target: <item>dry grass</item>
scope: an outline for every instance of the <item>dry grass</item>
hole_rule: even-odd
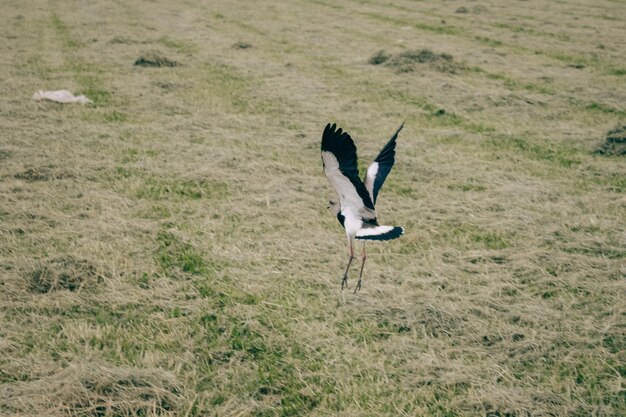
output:
[[[570,0],[530,8],[526,2],[441,2],[383,1],[140,2],[8,1],[0,4],[0,69],[0,275],[0,415],[95,416],[296,416],[432,415],[437,416],[616,416],[625,414],[626,334],[626,176],[624,157],[595,154],[610,129],[625,123],[623,3]],[[362,293],[338,291],[345,254],[343,231],[325,206],[332,193],[321,170],[319,136],[327,121],[336,121],[356,138],[362,158],[373,156],[402,119],[408,122],[398,142],[398,163],[381,193],[381,220],[406,227],[405,236],[383,245],[371,245]],[[454,72],[430,63],[410,63],[410,72],[367,62],[379,50],[397,58],[426,50],[452,58]],[[30,101],[33,91],[65,88],[88,96],[95,104],[83,106]],[[132,64],[148,50],[181,65],[144,68]]]
[[[623,126],[618,126],[611,130],[606,134],[606,139],[602,144],[596,151],[597,154],[609,156],[626,156],[626,125],[621,125]]]

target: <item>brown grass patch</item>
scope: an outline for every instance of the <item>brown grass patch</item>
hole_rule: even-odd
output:
[[[23,180],[27,182],[48,181],[62,179],[75,178],[74,174],[63,169],[52,166],[41,166],[37,167],[30,167],[14,175],[15,179]]]
[[[0,411],[15,414],[44,414],[49,416],[66,415],[85,417],[130,416],[167,416],[180,415],[182,398],[180,385],[175,376],[160,369],[144,369],[93,364],[73,364],[42,379],[0,386]]]

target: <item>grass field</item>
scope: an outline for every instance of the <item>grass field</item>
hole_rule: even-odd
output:
[[[314,0],[204,1],[33,1],[0,1],[0,300],[0,414],[15,416],[580,416],[626,416],[626,159],[594,153],[609,130],[626,121],[626,2],[619,0],[507,1]],[[362,292],[340,291],[341,274],[347,260],[344,232],[326,205],[334,193],[322,171],[319,149],[322,129],[332,120],[351,133],[358,145],[362,171],[401,122],[407,121],[398,141],[397,162],[379,197],[380,222],[405,227],[405,236],[383,244],[370,244]],[[93,99],[93,105],[64,105],[30,100],[40,90],[68,89]],[[149,67],[133,65],[140,57],[165,56],[173,66]]]

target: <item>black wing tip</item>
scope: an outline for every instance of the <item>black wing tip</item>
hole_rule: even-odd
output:
[[[351,139],[349,134],[341,128],[338,128],[336,123],[328,123],[325,128],[322,136],[321,149],[323,151],[331,151],[347,144],[346,140]]]
[[[403,122],[391,137],[387,143],[380,152],[378,156],[376,157],[375,162],[382,163],[386,163],[392,166],[394,162],[396,142],[399,133],[405,125],[405,122]]]
[[[327,132],[331,133],[335,131],[337,126],[336,123],[328,123],[325,128],[324,130],[325,134]]]
[[[406,125],[405,124],[404,120],[391,137],[388,142],[384,147],[382,152],[384,152],[388,149],[395,146],[396,141],[399,134],[404,127]]]
[[[407,120],[403,121],[397,129],[392,137],[392,139],[396,139],[398,135],[405,126],[406,122],[406,121]]]
[[[322,151],[327,150],[328,148],[329,143],[331,139],[334,135],[336,127],[336,124],[334,124],[328,123],[324,129],[322,136],[321,147]]]

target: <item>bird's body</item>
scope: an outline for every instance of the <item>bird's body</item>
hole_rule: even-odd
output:
[[[364,183],[358,176],[358,169],[356,147],[350,135],[334,125],[328,124],[323,132],[321,147],[322,158],[325,174],[339,195],[339,203],[331,202],[331,206],[334,210],[340,223],[345,229],[350,257],[342,282],[342,288],[346,285],[348,271],[354,256],[352,245],[352,240],[388,240],[397,238],[404,232],[403,228],[395,226],[384,226],[378,224],[375,204],[378,193],[391,169],[395,161],[395,149],[397,136],[405,124],[402,124],[381,151],[376,159],[368,168]],[[363,262],[357,286],[355,291],[360,290],[363,267],[366,257],[363,243]]]

